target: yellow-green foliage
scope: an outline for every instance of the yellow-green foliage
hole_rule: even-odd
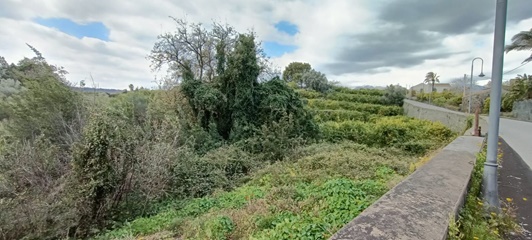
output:
[[[450,91],[440,92],[433,92],[432,95],[429,93],[420,93],[416,94],[416,96],[417,100],[426,102],[429,101],[429,98],[432,99],[432,103],[439,106],[454,106],[458,107],[462,102],[462,94],[455,93]]]
[[[422,120],[401,116],[395,117],[385,117],[376,119],[376,122],[345,121],[341,122],[335,122],[331,121],[322,123],[320,127],[323,138],[330,141],[339,141],[345,139],[372,146],[387,147],[397,147],[413,153],[423,153],[450,140],[455,135],[450,130],[440,123]]]
[[[333,87],[333,90],[336,92],[352,94],[361,94],[366,95],[381,96],[384,94],[384,90],[374,89],[353,89],[345,87]]]
[[[326,97],[326,99],[333,100],[342,101],[346,101],[364,103],[381,104],[382,102],[382,96],[376,95],[353,94],[334,92],[329,94]]]
[[[360,93],[349,93],[337,92],[335,91],[324,94],[315,91],[307,90],[297,90],[301,97],[308,99],[314,99],[321,98],[330,100],[343,101],[363,103],[382,104],[382,95],[371,95]]]
[[[297,89],[295,90],[300,96],[300,97],[308,99],[310,99],[320,98],[326,95],[312,90]]]
[[[384,116],[392,116],[399,115],[403,114],[403,108],[396,106],[386,106],[377,104],[361,103],[342,101],[338,101],[319,99],[308,99],[308,106],[315,109],[326,110],[351,110],[363,112],[366,112],[370,114],[378,114]]]
[[[366,121],[371,120],[369,119],[378,115],[370,114],[363,112],[348,110],[315,110],[313,111],[315,118],[316,122],[335,121],[339,122],[344,121]]]

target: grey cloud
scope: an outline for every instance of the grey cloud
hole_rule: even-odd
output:
[[[347,41],[354,44],[346,46],[336,58],[336,62],[330,63],[325,66],[332,74],[341,74],[357,72],[362,73],[373,73],[377,70],[388,67],[406,68],[421,64],[426,60],[447,58],[452,55],[461,54],[466,52],[451,52],[443,47],[442,41],[445,37],[467,33],[487,34],[493,32],[493,22],[495,14],[495,0],[391,0],[388,4],[383,6],[378,16],[379,27],[373,32],[346,37]],[[508,22],[518,21],[532,17],[530,10],[530,0],[510,0],[508,7]]]
[[[379,29],[380,31],[350,37],[356,44],[346,47],[337,57],[337,62],[328,64],[326,67],[334,74],[343,74],[353,72],[375,73],[378,68],[387,67],[408,67],[420,64],[429,59],[434,59],[445,58],[457,53],[446,51],[442,49],[441,38],[438,34],[431,34],[419,31],[413,28],[399,27],[388,29]]]
[[[488,32],[493,31],[493,27],[484,27],[487,26],[493,26],[493,21],[495,14],[495,0],[398,0],[394,0],[383,8],[380,17],[384,21],[397,23],[423,30],[438,32],[446,34],[459,34],[466,33],[473,30],[483,30]],[[532,17],[532,12],[530,12],[531,0],[510,0],[508,4],[508,21],[518,21]]]

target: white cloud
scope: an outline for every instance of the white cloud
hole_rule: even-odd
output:
[[[150,71],[147,56],[156,40],[156,36],[162,32],[173,31],[174,23],[168,16],[180,18],[184,17],[190,21],[209,24],[212,20],[226,22],[240,31],[254,29],[262,41],[277,41],[283,44],[292,44],[298,46],[297,50],[272,60],[278,66],[282,68],[292,61],[302,61],[311,63],[317,69],[329,74],[330,79],[337,80],[346,85],[382,85],[392,84],[413,85],[422,81],[425,73],[429,71],[437,71],[444,81],[460,77],[469,72],[471,59],[476,56],[484,57],[485,71],[490,73],[493,36],[489,34],[465,34],[446,37],[443,41],[443,49],[436,49],[428,51],[446,50],[457,53],[445,59],[429,60],[419,65],[406,68],[391,68],[383,66],[386,72],[372,74],[364,73],[352,73],[336,76],[329,73],[326,66],[353,41],[349,36],[354,36],[371,31],[380,31],[387,27],[378,22],[376,10],[387,1],[364,0],[360,1],[344,0],[317,1],[311,0],[257,0],[253,1],[235,0],[219,1],[207,0],[185,1],[110,1],[97,0],[92,1],[50,0],[1,0],[4,7],[0,14],[0,54],[12,62],[33,54],[24,44],[33,44],[51,63],[63,66],[70,72],[67,78],[75,83],[84,79],[88,82],[90,73],[100,87],[124,89],[131,83],[137,86],[155,86],[152,82],[155,74]],[[32,22],[35,17],[52,18],[67,18],[80,23],[94,21],[101,22],[110,29],[110,42],[89,38],[79,39]],[[292,37],[278,31],[273,26],[282,19],[298,25],[299,33]],[[517,52],[506,55],[505,68],[514,68],[531,53]],[[508,40],[517,32],[529,29],[532,24],[532,18],[507,27]],[[513,73],[530,72],[532,66],[528,65]]]

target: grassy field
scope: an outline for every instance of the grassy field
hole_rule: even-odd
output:
[[[107,232],[99,234],[95,239],[169,239],[177,237],[184,239],[327,239],[405,177],[409,175],[430,152],[443,146],[455,136],[451,131],[440,124],[403,117],[401,107],[380,105],[378,100],[383,93],[375,90],[355,90],[339,89],[328,94],[300,91],[300,95],[306,97],[320,127],[320,142],[294,148],[285,160],[270,164],[248,176],[246,183],[230,191],[218,191],[206,197],[161,203],[161,208],[157,214],[135,219]]]

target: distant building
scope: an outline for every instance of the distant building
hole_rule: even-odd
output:
[[[432,86],[432,84],[420,83],[410,88],[410,92],[411,96],[414,96],[419,93],[429,93]],[[435,83],[434,86],[434,92],[439,92],[439,93],[452,90],[451,89],[451,84],[447,83]]]

